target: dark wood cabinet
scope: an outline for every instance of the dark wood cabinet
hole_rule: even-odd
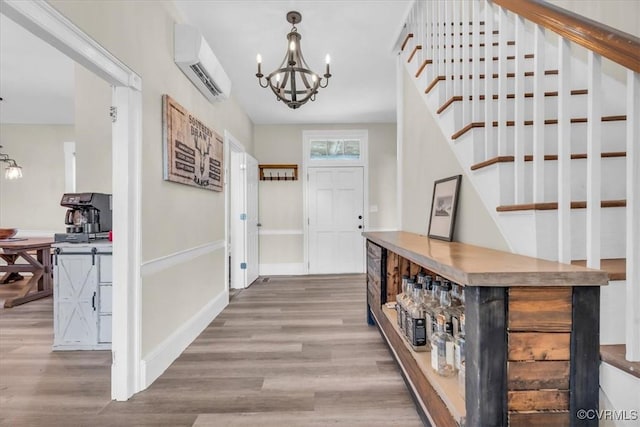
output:
[[[598,409],[599,374],[598,370],[599,312],[599,287],[609,282],[605,272],[512,254],[454,242],[445,242],[406,232],[363,233],[367,240],[367,286],[368,320],[375,323],[394,354],[425,425],[442,426],[597,426],[597,420],[578,419],[580,409]],[[403,274],[414,275],[421,271],[442,276],[465,287],[466,345],[466,375],[464,381],[466,392],[463,398],[456,379],[439,377],[430,367],[429,353],[414,353],[401,335],[395,320],[395,310],[385,307],[386,302],[395,301]]]

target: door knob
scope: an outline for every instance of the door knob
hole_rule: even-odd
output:
[[[260,223],[255,224],[258,226],[256,227],[260,227],[263,225]]]
[[[364,226],[360,225],[359,224],[358,229],[362,229],[363,227]]]
[[[363,219],[363,217],[364,216],[360,215],[359,214],[358,219],[362,220],[360,219]]]

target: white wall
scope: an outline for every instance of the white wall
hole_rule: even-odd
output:
[[[3,147],[2,152],[10,155],[23,169],[23,178],[9,181],[4,178],[5,163],[0,163],[0,227],[38,231],[65,232],[64,217],[66,209],[60,206],[60,201],[65,189],[64,141],[74,141],[74,127],[70,125],[35,125],[1,124],[0,129],[0,140]]]
[[[112,194],[112,150],[111,131],[112,123],[109,114],[109,109],[112,104],[112,88],[107,82],[79,65],[75,64],[75,118],[76,150],[76,192],[95,192]]]
[[[604,1],[566,0],[546,0],[547,2],[569,10],[627,33],[640,37],[640,2],[633,0],[608,0]]]
[[[211,105],[177,67],[173,61],[173,23],[184,21],[171,1],[142,2],[104,1],[87,2],[69,1],[51,1],[54,6],[142,77],[143,126],[142,131],[142,259],[143,263],[142,294],[142,357],[154,355],[171,341],[172,334],[179,331],[210,303],[225,293],[224,266],[224,250],[219,249],[204,253],[189,250],[198,247],[212,247],[224,240],[224,193],[203,190],[163,180],[161,98],[163,94],[168,94],[220,134],[227,129],[252,152],[253,144],[253,124],[232,95],[231,99]],[[184,251],[200,255],[174,264],[175,255]]]
[[[300,173],[302,167],[303,141],[302,132],[306,130],[329,130],[368,129],[369,157],[369,204],[378,208],[378,212],[368,212],[370,230],[393,229],[397,228],[395,198],[396,174],[396,124],[377,124],[325,125],[308,124],[310,125],[256,125],[254,134],[255,148],[255,156],[260,164],[298,164]],[[260,210],[260,219],[263,233],[260,237],[260,264],[286,264],[303,262],[303,222],[302,175],[298,181],[260,181],[259,186]],[[281,234],[289,230],[293,234]],[[274,108],[283,106],[274,105]]]
[[[463,173],[453,239],[456,241],[508,251],[508,246],[497,226],[484,206],[478,194],[469,182],[448,143],[413,83],[410,76],[403,67],[403,106],[404,116],[403,120],[402,177],[402,224],[404,230],[426,235],[428,231],[429,216],[434,184],[436,180]]]

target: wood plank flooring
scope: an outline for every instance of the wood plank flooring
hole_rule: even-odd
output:
[[[261,279],[249,288],[235,294],[229,305],[153,385],[126,402],[109,401],[110,352],[51,352],[52,334],[52,302],[50,298],[0,311],[0,426],[262,426],[422,426],[421,422],[398,369],[376,328],[367,326],[365,316],[365,280],[363,275],[276,277]]]

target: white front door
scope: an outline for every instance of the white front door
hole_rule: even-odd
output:
[[[309,234],[308,238],[309,274],[360,273],[364,272],[364,241],[361,235],[364,225],[363,167],[310,167],[308,171],[308,226]]]
[[[259,236],[258,232],[259,226],[258,197],[258,161],[247,153],[246,158],[246,212],[247,216],[246,225],[246,284],[249,285],[255,281],[258,277],[259,271]]]

